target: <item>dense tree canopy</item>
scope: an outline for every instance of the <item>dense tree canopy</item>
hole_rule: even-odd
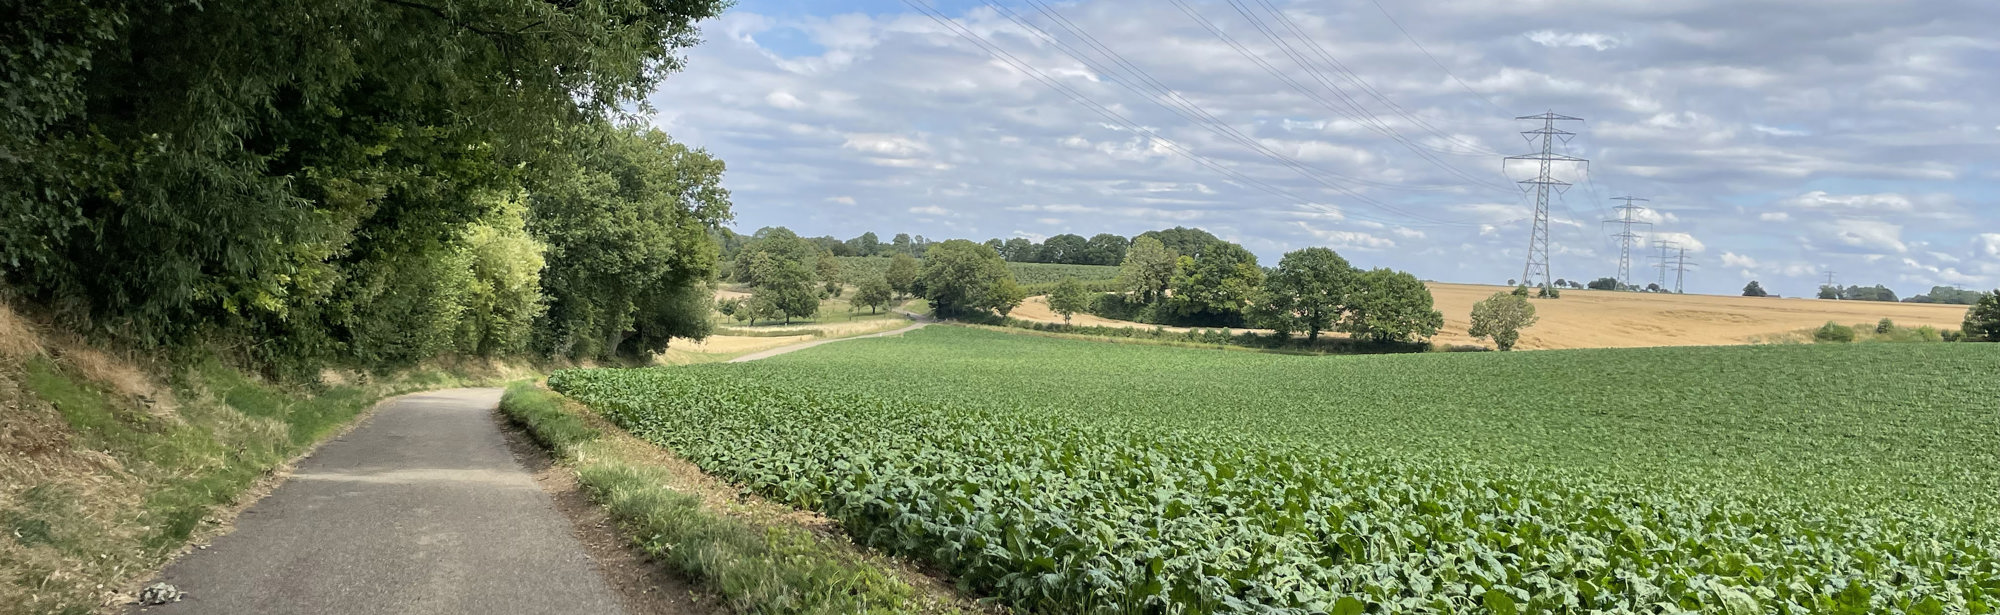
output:
[[[657,223],[674,244],[667,278],[700,281],[711,240],[699,227],[728,217],[725,195],[697,187],[641,186],[661,177],[618,176],[619,163],[591,150],[612,141],[637,140],[628,147],[662,150],[642,162],[691,165],[645,173],[715,177],[721,168],[659,137],[611,128],[612,120],[679,66],[678,51],[694,43],[695,21],[718,13],[721,1],[472,0],[449,3],[330,0],[317,2],[30,0],[0,8],[9,26],[0,36],[0,262],[12,287],[87,327],[150,343],[172,343],[206,330],[255,339],[253,354],[303,372],[314,362],[343,358],[366,363],[410,361],[448,350],[459,316],[471,311],[514,321],[538,308],[532,303],[494,310],[499,293],[525,297],[523,287],[468,296],[480,266],[527,266],[532,245],[477,231],[512,194],[528,194],[527,226],[566,216],[546,211],[554,203],[631,203],[634,212],[615,215],[625,229]],[[603,314],[676,311],[659,296],[634,296],[632,304],[589,309]],[[569,247],[536,233],[551,269],[564,267]],[[481,353],[508,347],[488,330],[462,346]],[[550,292],[550,319],[576,314],[561,303],[579,296]],[[635,193],[660,202],[633,204]]]
[[[1266,281],[1264,298],[1270,327],[1286,334],[1302,330],[1306,332],[1309,340],[1316,340],[1320,332],[1332,329],[1339,320],[1345,307],[1356,273],[1348,262],[1331,249],[1314,247],[1286,253]]]
[[[1192,255],[1182,255],[1177,260],[1177,271],[1171,282],[1173,294],[1171,301],[1174,312],[1185,318],[1205,324],[1233,326],[1242,324],[1243,313],[1264,283],[1264,274],[1253,253],[1235,244],[1218,240],[1203,247]]]
[[[1361,339],[1380,342],[1393,342],[1433,336],[1443,324],[1442,314],[1434,309],[1432,296],[1421,280],[1408,273],[1380,268],[1358,274],[1353,292],[1348,295],[1347,313],[1339,328]]]
[[[1014,282],[1006,263],[991,249],[968,240],[954,239],[932,245],[925,256],[919,278],[924,297],[929,301],[934,312],[944,316],[953,316],[990,309],[1004,314],[1020,302],[1023,292]]]
[[[1217,237],[1203,229],[1195,228],[1178,227],[1145,232],[1138,236],[1156,239],[1166,248],[1178,255],[1187,256],[1196,255],[1202,249],[1219,241]]]

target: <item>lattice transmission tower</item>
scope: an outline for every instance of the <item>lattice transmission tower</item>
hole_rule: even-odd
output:
[[[1520,132],[1531,144],[1540,139],[1540,153],[1506,157],[1503,161],[1503,172],[1508,161],[1531,160],[1539,162],[1537,178],[1517,182],[1526,186],[1532,186],[1536,193],[1536,203],[1533,223],[1522,283],[1531,287],[1548,285],[1551,281],[1549,258],[1549,203],[1552,189],[1559,193],[1572,184],[1554,179],[1551,166],[1557,162],[1582,163],[1587,165],[1588,161],[1582,158],[1554,153],[1557,140],[1568,143],[1575,133],[1556,128],[1557,121],[1583,121],[1579,118],[1556,114],[1551,111],[1543,114],[1517,117],[1516,120],[1542,120],[1542,128]]]
[[[1636,212],[1646,208],[1634,204],[1634,202],[1644,202],[1649,200],[1630,196],[1612,197],[1612,200],[1625,201],[1624,205],[1614,208],[1620,212],[1620,218],[1604,221],[1605,223],[1622,225],[1621,232],[1612,235],[1620,240],[1620,256],[1617,280],[1620,284],[1629,286],[1631,282],[1630,273],[1631,249],[1640,236],[1633,232],[1633,227],[1642,225],[1650,229],[1652,224],[1635,218]]]
[[[1676,242],[1666,241],[1656,241],[1654,246],[1661,250],[1655,265],[1659,270],[1659,274],[1656,285],[1663,290],[1666,286],[1666,273],[1670,266],[1671,257],[1669,254],[1676,246]]]

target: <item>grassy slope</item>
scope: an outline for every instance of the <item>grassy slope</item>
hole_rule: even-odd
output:
[[[311,391],[270,385],[211,358],[175,368],[169,379],[153,375],[167,368],[143,366],[70,340],[50,344],[8,313],[0,315],[0,337],[16,350],[0,356],[0,522],[0,614],[88,613],[148,574],[191,539],[218,527],[243,495],[271,473],[348,424],[380,398],[397,393],[527,374],[483,367],[484,377],[466,377],[463,370],[425,370]]]

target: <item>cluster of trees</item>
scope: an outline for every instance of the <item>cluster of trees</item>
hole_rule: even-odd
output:
[[[908,253],[894,252],[886,274],[855,280],[844,279],[838,256],[822,238],[805,238],[784,227],[765,227],[746,237],[720,228],[716,234],[725,251],[727,278],[751,287],[750,297],[718,301],[717,310],[739,321],[782,320],[789,324],[793,319],[810,318],[817,314],[822,300],[843,295],[847,284],[855,285],[855,295],[849,300],[853,305],[869,307],[871,312],[882,309],[897,297],[910,294],[916,287],[919,262]]]
[[[1872,287],[1854,286],[1843,287],[1836,285],[1821,285],[1817,297],[1821,299],[1890,302],[1897,302],[1899,299],[1894,291],[1879,284]]]
[[[1916,295],[1902,300],[1908,303],[1928,303],[1958,305],[1976,305],[1986,298],[1996,294],[1976,291],[1964,290],[1952,287],[1934,286],[1928,293]]]
[[[681,64],[676,52],[695,43],[695,22],[720,12],[722,0],[639,3],[605,0],[484,0],[451,4],[341,0],[275,5],[244,0],[121,2],[109,0],[30,0],[1,9],[9,28],[0,38],[0,265],[12,294],[52,309],[76,327],[162,347],[209,336],[248,341],[249,354],[273,368],[307,374],[326,362],[401,364],[448,352],[499,354],[528,349],[570,357],[637,355],[664,348],[669,338],[701,336],[717,251],[708,230],[731,217],[721,162],[655,131],[621,124],[622,113]]]
[[[1264,326],[1284,336],[1303,333],[1312,341],[1325,331],[1343,331],[1365,341],[1390,342],[1433,336],[1444,322],[1424,284],[1408,273],[1386,269],[1358,270],[1329,248],[1308,248],[1286,253],[1275,268],[1261,268],[1253,254],[1238,245],[1214,238],[1202,244],[1179,240],[1178,245],[1193,250],[1184,254],[1150,233],[1134,240],[1122,264],[1120,280],[1127,294],[1104,296],[1091,306],[1102,315],[1160,323],[1205,326]],[[1077,305],[1066,296],[1060,307],[1052,295],[1052,309]],[[1191,233],[1179,233],[1180,238],[1197,238]]]

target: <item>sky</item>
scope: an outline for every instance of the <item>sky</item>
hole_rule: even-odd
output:
[[[981,240],[1197,226],[1244,245],[1270,266],[1288,249],[1329,246],[1360,267],[1392,267],[1440,281],[1500,283],[1523,276],[1535,196],[1516,183],[1539,173],[1535,161],[1502,161],[1541,149],[1518,132],[1543,126],[1514,118],[1552,111],[1570,117],[1552,151],[1590,162],[1553,164],[1553,178],[1572,184],[1551,197],[1550,258],[1553,277],[1585,281],[1617,274],[1620,251],[1614,196],[1640,196],[1631,278],[1642,285],[1658,279],[1656,241],[1687,248],[1686,291],[1735,294],[1753,278],[1776,295],[1811,295],[1831,271],[1839,284],[1887,285],[1906,297],[1939,285],[1991,289],[2000,281],[2000,33],[2000,3],[1983,0],[1651,0],[1640,2],[1561,0],[1126,0],[866,1],[744,0],[702,26],[703,41],[648,100],[653,124],[724,159],[739,231],[782,225],[806,235],[908,234]]]

